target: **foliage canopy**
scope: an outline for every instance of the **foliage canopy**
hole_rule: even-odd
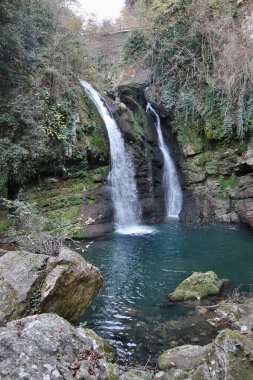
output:
[[[71,11],[68,5],[71,1],[63,0],[1,0],[0,5],[0,149],[0,190],[9,182],[21,183],[36,173],[43,162],[57,161],[62,162],[66,148],[71,143],[75,112],[80,95],[78,77],[89,77],[94,75],[95,69],[93,62],[89,57],[86,41],[83,35],[82,20]]]

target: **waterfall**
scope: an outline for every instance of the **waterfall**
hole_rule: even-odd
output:
[[[166,212],[167,217],[178,217],[181,210],[183,197],[182,195],[182,191],[179,180],[175,165],[171,156],[168,148],[165,143],[162,132],[161,127],[160,118],[149,102],[147,105],[147,112],[153,116],[158,136],[159,147],[163,155],[164,160],[163,177],[163,184],[165,196]]]
[[[135,179],[135,174],[131,156],[126,150],[121,132],[118,127],[105,101],[97,91],[88,83],[84,81],[80,81],[83,87],[96,106],[106,126],[109,138],[110,146],[111,169],[108,176],[108,182],[110,187],[114,210],[114,214],[116,231],[123,233],[127,233],[131,234],[138,233],[146,233],[153,232],[148,227],[140,226],[142,213],[138,198],[138,194]]]

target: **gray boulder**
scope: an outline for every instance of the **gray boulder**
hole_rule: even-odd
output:
[[[71,322],[76,322],[88,307],[91,303],[94,297],[102,285],[102,278],[98,269],[89,264],[77,253],[67,248],[63,248],[58,257],[52,257],[40,254],[35,254],[24,251],[1,251],[0,256],[0,326],[9,321],[26,316],[45,312],[56,313]]]
[[[86,334],[82,328],[75,328],[62,318],[54,314],[42,314],[25,318],[8,323],[6,327],[0,328],[0,378],[3,380],[58,380],[62,379],[67,380],[104,380],[117,379],[117,374],[114,369],[114,365],[107,362],[103,353],[99,351],[96,341]]]
[[[242,379],[249,380],[253,379],[253,345],[252,334],[245,335],[237,331],[233,331],[229,329],[221,330],[213,343],[203,347],[191,345],[178,347],[167,351],[160,355],[158,359],[158,367],[168,375],[168,379],[189,380],[237,380]],[[161,372],[161,377],[165,379],[164,372]]]
[[[183,370],[187,370],[192,369],[199,365],[203,359],[204,356],[209,348],[209,346],[203,346],[205,347],[194,345],[183,345],[169,350],[161,354],[158,358],[158,365],[159,369],[163,371],[167,371],[174,368]]]

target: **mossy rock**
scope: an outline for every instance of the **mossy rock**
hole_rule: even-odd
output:
[[[79,143],[83,143],[85,147],[90,148],[88,149],[96,148],[98,154],[104,157],[108,154],[109,142],[107,137],[106,128],[102,119],[98,111],[93,103],[85,92],[82,93],[78,100],[78,112],[80,120],[80,124],[77,129],[77,134]]]
[[[219,295],[223,282],[221,279],[219,279],[216,273],[212,271],[209,271],[205,273],[195,272],[188,278],[181,282],[174,292],[169,295],[169,299],[173,301],[180,301],[190,299],[201,299],[210,296]]]
[[[130,369],[130,370],[126,372],[121,376],[121,380],[152,380],[154,375],[153,371],[151,371],[145,370],[147,371],[135,369]]]
[[[85,333],[89,335],[92,339],[94,339],[98,346],[100,352],[101,350],[105,355],[106,359],[109,361],[114,361],[116,356],[116,351],[113,346],[112,346],[105,340],[97,334],[96,333],[96,332],[91,329],[87,328],[84,328]],[[115,371],[111,371],[112,373]]]
[[[36,185],[29,185],[22,189],[22,200],[36,205],[37,211],[48,219],[48,228],[50,231],[54,224],[60,225],[65,231],[69,237],[80,238],[85,238],[86,236],[85,226],[83,222],[83,216],[81,211],[81,207],[83,200],[83,194],[88,191],[91,193],[87,203],[92,204],[96,203],[96,199],[95,190],[101,187],[108,170],[108,166],[104,165],[94,169],[84,171],[82,178],[61,180],[56,178],[48,178]],[[1,231],[1,222],[0,224],[0,233]]]

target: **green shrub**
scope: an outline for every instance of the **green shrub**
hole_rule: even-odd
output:
[[[124,58],[126,62],[132,61],[133,60],[140,56],[148,50],[148,46],[149,46],[147,39],[144,34],[141,31],[137,30],[133,32],[132,33],[126,42],[124,48]]]
[[[220,177],[219,184],[220,187],[223,191],[227,189],[228,188],[235,189],[237,185],[238,181],[237,177],[235,173],[232,173],[230,177],[226,178],[224,177]]]

